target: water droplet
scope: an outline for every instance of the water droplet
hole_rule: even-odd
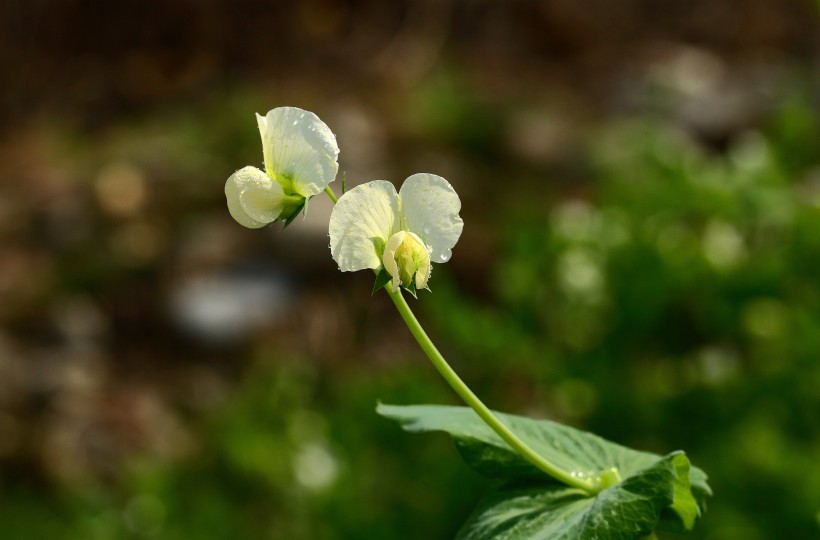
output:
[[[439,255],[439,261],[442,262],[446,262],[451,258],[452,254],[451,250],[446,250]]]

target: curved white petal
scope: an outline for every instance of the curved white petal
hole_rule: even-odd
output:
[[[352,271],[378,268],[383,264],[381,259],[386,242],[398,228],[399,216],[398,196],[394,187],[389,181],[377,180],[353,188],[340,197],[332,212],[329,227],[330,245],[332,256],[342,271]]]
[[[427,256],[419,258],[415,276],[415,285],[418,290],[424,289],[426,287],[431,275],[432,267],[429,252]]]
[[[433,174],[421,173],[410,176],[404,183],[399,191],[403,220],[402,226],[418,235],[430,249],[432,262],[447,262],[451,255],[451,250],[457,242],[462,232],[463,222],[458,214],[461,207],[460,199],[454,189],[444,178]]]
[[[268,175],[277,180],[286,190],[307,197],[320,193],[335,179],[338,169],[337,162],[339,151],[335,136],[328,127],[314,113],[293,107],[281,107],[269,111],[264,118],[257,114],[257,120],[262,139],[265,167]]]
[[[229,211],[232,217],[243,226],[250,228],[260,228],[277,219],[282,211],[282,201],[284,194],[281,186],[272,180],[262,171],[254,167],[246,166],[230,176],[225,185],[225,192]]]
[[[395,256],[396,252],[403,242],[407,231],[398,231],[390,237],[385,245],[383,257],[382,256],[384,268],[391,277],[391,286],[394,291],[398,289],[401,284],[400,268]]]
[[[264,227],[267,223],[258,221],[252,218],[246,213],[242,207],[239,199],[240,193],[232,175],[225,184],[225,194],[230,215],[242,226],[253,229]]]

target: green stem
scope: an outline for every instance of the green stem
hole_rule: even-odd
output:
[[[414,337],[434,366],[453,389],[479,416],[492,429],[509,445],[517,452],[535,466],[552,477],[570,486],[575,487],[591,494],[595,494],[600,490],[593,479],[579,478],[559,468],[541,456],[517,436],[503,423],[492,412],[468,387],[450,366],[429,338],[414,315],[399,289],[393,291],[389,284],[385,289]]]
[[[332,190],[329,186],[327,186],[324,191],[328,196],[330,198],[334,205],[336,204],[338,199],[337,198]]]

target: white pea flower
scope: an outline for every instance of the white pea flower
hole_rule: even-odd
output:
[[[305,205],[307,199],[322,192],[335,178],[338,170],[338,157],[339,151],[334,134],[314,113],[293,107],[280,107],[269,111],[266,116],[256,115],[262,141],[265,172],[249,165],[234,173],[226,182],[225,191],[229,212],[238,223],[249,228],[260,228],[278,219],[290,219]]]
[[[431,272],[431,263],[448,261],[463,229],[463,220],[457,215],[462,205],[453,187],[443,177],[424,173],[410,176],[397,193],[392,183],[381,180],[372,181],[354,188],[343,195],[333,209],[329,226],[330,245],[332,256],[342,271],[355,271],[365,269],[384,270],[389,274],[393,290],[403,286],[413,290],[426,288]]]

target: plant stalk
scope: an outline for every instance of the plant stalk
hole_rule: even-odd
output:
[[[450,366],[432,342],[414,315],[399,289],[393,291],[389,284],[385,288],[408,328],[422,349],[435,367],[451,387],[466,404],[470,406],[487,425],[491,428],[511,447],[529,462],[550,476],[570,486],[577,488],[594,495],[601,490],[593,478],[583,478],[575,476],[554,465],[537,453],[514,433],[479,399]]]
[[[327,186],[324,191],[328,196],[330,198],[334,205],[336,204],[338,199],[337,198],[332,190],[329,186]]]

